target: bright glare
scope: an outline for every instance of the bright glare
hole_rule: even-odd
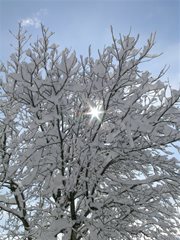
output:
[[[100,117],[103,112],[101,109],[101,106],[98,106],[94,107],[90,106],[90,111],[86,114],[91,115],[91,121],[94,119],[99,119],[97,120],[101,121],[101,118]]]

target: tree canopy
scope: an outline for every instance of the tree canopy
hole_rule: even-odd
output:
[[[153,76],[150,72],[141,70],[141,64],[158,56],[150,53],[155,41],[155,34],[151,34],[145,45],[141,49],[136,48],[139,37],[134,38],[130,34],[116,38],[112,32],[112,44],[99,51],[97,59],[93,58],[90,47],[88,56],[77,58],[76,53],[66,49],[60,52],[57,44],[51,44],[50,40],[52,33],[42,25],[41,30],[41,37],[34,43],[28,44],[29,37],[20,23],[18,33],[13,35],[17,41],[14,52],[6,64],[1,64],[1,110],[0,201],[0,212],[6,224],[1,223],[1,229],[10,239],[45,240],[56,239],[59,233],[64,240],[138,240],[174,239],[177,235],[176,231],[179,224],[178,208],[180,203],[180,161],[173,156],[173,148],[179,150],[180,130],[180,90],[174,90],[162,81],[166,68],[160,70],[159,76]]]

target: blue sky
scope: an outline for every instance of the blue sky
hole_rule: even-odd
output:
[[[26,28],[35,37],[40,34],[39,23],[42,21],[52,31],[56,33],[52,40],[60,45],[60,49],[67,47],[77,51],[77,55],[87,55],[88,47],[90,43],[94,54],[100,49],[111,43],[110,26],[111,24],[117,37],[119,33],[126,35],[132,28],[132,35],[140,34],[140,45],[144,43],[151,32],[157,32],[156,43],[153,53],[165,52],[162,56],[148,64],[147,69],[156,73],[166,64],[171,66],[165,78],[169,78],[170,83],[175,87],[180,87],[180,0],[121,0],[111,1],[106,0],[102,1],[98,0],[91,1],[85,0],[78,1],[78,0],[69,1],[53,0],[49,1],[45,0],[0,0],[0,60],[5,62],[12,51],[9,45],[13,41],[8,30],[10,29],[14,31],[17,29],[17,22],[22,19]]]

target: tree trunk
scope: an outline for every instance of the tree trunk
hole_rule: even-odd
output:
[[[77,237],[77,231],[74,229],[72,229],[71,234],[70,240],[78,240]]]

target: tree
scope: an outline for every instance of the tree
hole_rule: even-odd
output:
[[[57,45],[48,43],[52,33],[42,25],[42,36],[33,44],[27,45],[27,34],[20,24],[18,34],[13,34],[17,41],[17,46],[6,65],[1,65],[2,90],[1,105],[1,151],[0,174],[1,184],[0,205],[1,213],[6,223],[0,227],[9,239],[20,239],[35,240],[56,239],[59,233],[66,240],[78,240],[89,239],[93,240],[166,239],[175,239],[178,224],[178,210],[180,197],[180,165],[177,159],[172,156],[172,147],[179,149],[177,142],[180,140],[180,110],[179,106],[180,90],[173,90],[161,81],[166,69],[161,70],[157,77],[153,77],[150,72],[141,70],[141,63],[148,61],[158,56],[151,55],[150,51],[154,44],[155,37],[152,33],[145,46],[140,49],[136,48],[139,36],[135,39],[129,35],[116,39],[112,30],[112,45],[104,48],[96,60],[93,59],[90,47],[88,57],[78,59],[75,52],[71,52],[67,49],[59,53]]]

